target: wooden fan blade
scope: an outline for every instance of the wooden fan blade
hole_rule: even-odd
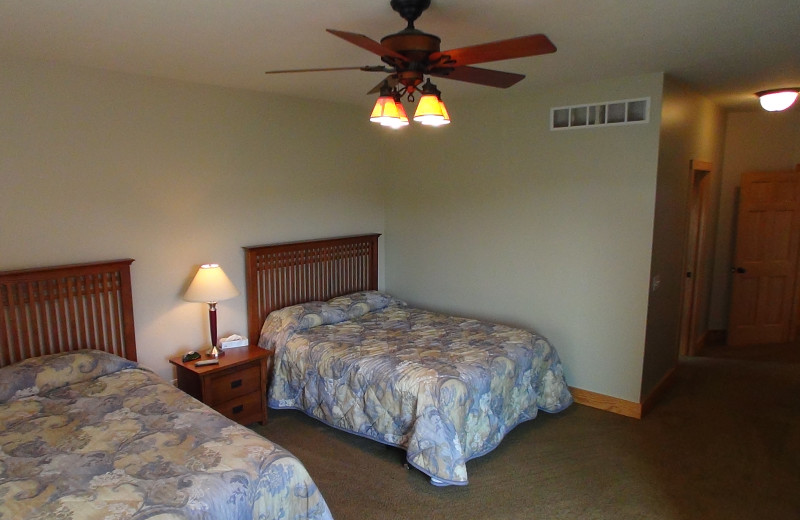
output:
[[[321,68],[295,69],[266,71],[265,74],[293,73],[308,72],[336,71],[347,70],[359,70],[371,72],[384,72],[388,73],[393,71],[385,66],[361,66],[359,67],[343,67]]]
[[[556,48],[544,34],[536,34],[456,49],[432,53],[428,59],[433,65],[458,67],[473,64],[531,56],[556,52]]]
[[[343,39],[351,43],[382,57],[389,56],[402,61],[407,61],[407,58],[393,50],[386,47],[364,35],[360,34],[341,31],[330,29],[325,29],[330,33]]]
[[[390,75],[376,85],[374,88],[367,92],[367,95],[372,95],[380,92],[380,91],[383,86],[386,82],[390,88],[394,88],[398,84],[398,80],[396,75]]]
[[[454,80],[501,88],[507,88],[515,84],[525,78],[525,75],[466,66],[461,66],[450,70],[438,72],[435,68],[429,75]]]

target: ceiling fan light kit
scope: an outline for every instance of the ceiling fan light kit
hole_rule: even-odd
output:
[[[788,109],[796,100],[800,91],[800,88],[782,88],[780,89],[774,89],[757,92],[756,94],[759,98],[760,103],[763,108],[768,111],[782,111]]]
[[[450,123],[450,117],[441,99],[441,94],[426,76],[432,76],[499,88],[507,88],[524,79],[525,75],[473,67],[473,64],[527,57],[555,52],[556,48],[544,34],[536,34],[444,51],[440,50],[441,40],[438,36],[423,32],[414,28],[414,21],[431,5],[431,0],[390,0],[390,5],[407,23],[407,27],[399,32],[388,35],[377,42],[362,34],[329,29],[328,32],[378,56],[385,65],[377,66],[346,67],[268,71],[267,74],[295,72],[342,70],[346,69],[389,73],[388,77],[368,93],[381,92],[369,120],[395,129],[409,124],[401,102],[403,98],[414,103],[416,92],[421,91],[421,98],[413,120],[429,126],[440,126]]]
[[[444,104],[441,99],[441,94],[434,84],[433,85],[429,78],[423,87],[421,97],[414,115],[414,121],[415,121],[427,126],[442,126],[450,123],[449,115]]]
[[[407,116],[398,94],[389,86],[388,82],[384,81],[380,88],[380,95],[374,106],[370,117],[370,121],[395,129],[400,128],[409,124],[409,120]]]
[[[371,114],[370,121],[392,128],[400,128],[409,124],[409,120],[403,106],[395,96],[391,95],[389,96],[382,96],[378,98]]]

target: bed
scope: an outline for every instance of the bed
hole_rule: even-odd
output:
[[[245,248],[249,334],[252,342],[274,351],[272,376],[268,391],[269,407],[299,410],[337,428],[404,449],[407,462],[429,476],[433,485],[467,485],[466,462],[492,451],[515,425],[535,418],[539,410],[556,413],[573,403],[557,352],[545,338],[526,330],[414,308],[388,294],[377,291],[378,234]]]
[[[325,501],[300,462],[285,450],[200,403],[136,362],[129,260],[0,272],[0,519],[78,518],[83,519],[161,518],[166,519],[332,518]]]

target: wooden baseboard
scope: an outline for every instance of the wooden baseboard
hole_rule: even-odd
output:
[[[708,345],[725,345],[727,340],[727,330],[708,330],[704,336],[704,343],[702,346],[704,347]]]
[[[628,417],[640,419],[655,406],[664,392],[673,382],[677,369],[677,365],[668,372],[642,402],[638,403],[573,387],[569,387],[575,402],[579,404],[607,411]]]
[[[610,396],[572,387],[569,388],[576,403],[587,406],[607,411],[632,418],[639,419],[642,417],[642,404],[633,402]]]
[[[643,400],[641,404],[641,416],[643,416],[647,413],[654,407],[665,391],[667,389],[671,386],[677,370],[677,365],[670,370],[668,372],[647,396]]]

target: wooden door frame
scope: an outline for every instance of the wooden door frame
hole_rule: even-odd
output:
[[[796,342],[800,336],[800,253],[795,269],[796,274],[794,292],[794,297],[790,313],[789,334],[788,342]],[[800,163],[797,163],[794,172],[800,173]]]
[[[800,336],[800,255],[798,255],[798,262],[795,269],[796,273],[794,293],[794,297],[792,307],[790,314],[789,335],[788,342],[796,342]],[[795,172],[800,173],[800,162],[795,167]]]
[[[685,232],[684,275],[693,277],[691,294],[686,294],[687,285],[684,281],[681,291],[681,315],[679,333],[679,349],[681,355],[695,355],[702,340],[698,341],[696,335],[700,298],[703,288],[706,284],[705,261],[703,253],[706,249],[708,237],[710,194],[709,188],[712,179],[713,163],[693,158],[690,162],[690,174],[688,178],[687,221]],[[698,179],[705,184],[705,189],[697,193]],[[692,215],[696,204],[698,208],[697,220],[693,222]]]

